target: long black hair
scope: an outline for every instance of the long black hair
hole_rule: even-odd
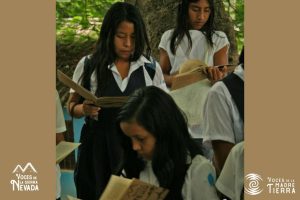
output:
[[[241,64],[244,69],[244,45],[243,47],[240,54],[239,59],[239,64]]]
[[[82,75],[82,83],[85,88],[89,89],[89,84],[91,75],[95,70],[97,82],[97,86],[96,95],[99,96],[101,90],[107,86],[109,82],[109,76],[110,71],[107,66],[111,64],[116,60],[117,56],[115,52],[114,42],[114,38],[117,29],[121,22],[127,21],[134,24],[135,44],[135,49],[133,54],[130,59],[130,61],[137,61],[144,52],[146,48],[146,57],[150,57],[150,51],[151,51],[145,25],[141,15],[138,9],[134,6],[128,3],[122,2],[118,2],[113,4],[107,12],[102,23],[99,37],[97,43],[95,51],[92,55],[91,59],[87,63],[88,67],[86,67]]]
[[[192,45],[192,42],[191,37],[189,31],[190,27],[189,18],[189,4],[192,3],[200,1],[198,0],[182,0],[181,5],[180,3],[178,7],[177,20],[176,26],[173,33],[171,37],[170,48],[172,53],[175,55],[176,51],[177,48],[180,43],[185,35],[187,36],[189,49],[191,49]],[[199,31],[201,31],[205,36],[209,45],[213,46],[212,36],[215,31],[214,28],[214,0],[207,0],[208,3],[210,8],[210,15],[207,22],[205,24]]]
[[[127,103],[122,107],[117,119],[118,123],[125,122],[135,122],[141,126],[155,137],[156,141],[155,149],[153,154],[152,163],[152,169],[158,180],[161,187],[168,188],[170,191],[166,199],[182,199],[181,191],[189,164],[187,159],[190,155],[191,159],[197,154],[202,154],[200,150],[191,138],[189,133],[185,116],[175,103],[171,96],[162,90],[154,86],[148,86],[137,90],[131,95]],[[137,156],[133,157],[131,153],[130,162],[127,157],[127,164],[125,168],[127,174],[126,168],[130,172],[129,175],[137,177],[144,166],[141,161],[137,161]],[[126,147],[131,149],[130,144]]]

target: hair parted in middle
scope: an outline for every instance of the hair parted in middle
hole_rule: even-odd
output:
[[[145,25],[142,17],[138,9],[134,6],[128,3],[124,2],[118,2],[113,4],[107,12],[103,20],[99,36],[94,53],[88,63],[89,69],[84,71],[82,78],[82,82],[84,87],[89,88],[89,81],[92,73],[95,71],[98,85],[96,95],[108,84],[108,75],[110,72],[107,66],[111,64],[118,58],[115,52],[114,37],[119,26],[124,21],[128,22],[133,23],[134,27],[134,33],[135,47],[134,52],[129,61],[135,61],[140,58],[140,56],[144,54],[149,59],[151,52],[150,46],[147,34]]]
[[[187,36],[189,44],[189,48],[190,50],[192,46],[192,42],[191,37],[189,32],[190,28],[189,17],[188,11],[189,13],[189,4],[192,3],[197,2],[202,0],[182,0],[178,7],[176,26],[173,33],[171,37],[171,42],[170,47],[171,51],[175,56],[176,50],[177,48],[180,43],[185,35]],[[215,31],[214,22],[214,0],[204,0],[208,2],[210,9],[210,15],[207,22],[205,24],[199,31],[201,31],[205,36],[209,45],[211,46],[213,45],[212,36]]]
[[[186,119],[183,113],[176,104],[172,97],[160,88],[153,86],[149,86],[136,90],[130,97],[126,104],[122,107],[118,116],[117,123],[126,122],[135,122],[153,135],[156,140],[152,161],[152,167],[161,187],[168,188],[170,191],[166,199],[182,199],[181,194],[181,189],[183,185],[186,171],[189,165],[187,163],[188,155],[192,158],[197,154],[202,154],[201,150],[197,146],[192,139],[189,133]],[[138,177],[139,173],[144,167],[144,162],[138,158],[135,152],[131,148],[130,141],[128,138],[125,147],[128,156],[126,161],[125,168],[126,174],[130,177]]]

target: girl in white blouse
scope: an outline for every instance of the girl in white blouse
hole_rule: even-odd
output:
[[[139,89],[131,95],[127,103],[122,107],[117,119],[120,130],[127,137],[127,141],[123,139],[126,152],[124,170],[128,178],[134,177],[151,184],[169,189],[167,199],[175,200],[179,199],[192,200],[213,200],[218,198],[214,184],[216,178],[214,169],[210,162],[201,155],[201,151],[191,138],[188,131],[186,120],[184,116],[172,98],[164,91],[156,87],[150,86]]]
[[[180,67],[186,60],[200,60],[210,67],[207,68],[211,85],[225,76],[227,71],[226,66],[221,69],[212,66],[220,65],[224,65],[228,64],[228,56],[229,42],[225,33],[221,31],[217,31],[214,27],[214,0],[182,0],[178,7],[176,26],[174,29],[167,30],[162,36],[159,46],[160,64],[163,72],[165,81],[168,87],[172,88],[173,79],[178,73]],[[195,140],[199,145],[202,144],[203,138],[203,125],[200,119],[197,123],[189,124],[190,133]],[[204,144],[202,146],[204,154],[207,158],[211,159],[213,153],[210,144]],[[201,92],[199,88],[195,88],[188,93],[195,94]],[[206,96],[204,92],[202,98]]]
[[[215,30],[214,25],[214,0],[182,0],[178,8],[176,26],[174,29],[168,30],[163,34],[159,45],[160,65],[162,68],[167,86],[171,87],[173,79],[173,76],[177,74],[180,66],[183,62],[189,59],[198,59],[204,62],[209,66],[222,65],[228,64],[228,56],[229,42],[224,32]],[[215,67],[210,67],[208,70],[210,77],[212,83],[224,77],[226,71],[226,67],[221,70]]]

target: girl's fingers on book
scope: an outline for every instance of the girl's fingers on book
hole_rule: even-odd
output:
[[[94,116],[98,115],[98,111],[102,108],[96,106],[92,104],[94,102],[86,100],[83,103],[83,112],[85,116]]]
[[[89,100],[84,100],[83,104],[89,105],[93,104],[93,101]]]
[[[219,69],[223,74],[224,76],[226,72],[227,74],[228,68],[227,66],[222,67],[224,68],[219,68]]]
[[[213,84],[217,81],[223,79],[227,71],[227,67],[225,66],[221,68],[217,67],[207,67],[206,69],[208,77],[208,78],[211,82]]]
[[[85,105],[92,106],[98,108],[100,108],[100,107],[94,104],[96,103],[90,100],[84,100],[83,104]],[[98,110],[99,110],[100,109],[98,109]]]

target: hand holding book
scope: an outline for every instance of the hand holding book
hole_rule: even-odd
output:
[[[92,118],[96,118],[98,116],[98,112],[102,109],[101,108],[95,105],[93,101],[88,100],[84,100],[83,104],[82,105],[82,111],[85,116],[90,116]]]
[[[213,82],[221,79],[225,75],[227,71],[233,71],[236,65],[231,64],[227,64],[214,66],[209,67],[203,62],[199,60],[187,60],[186,62],[181,65],[179,70],[179,74],[174,77],[172,85],[171,90],[175,90],[186,86],[202,80],[207,78]]]
[[[204,74],[205,72],[208,78],[211,82],[212,84],[221,79],[225,77],[226,74],[228,69],[227,66],[228,65],[223,65],[219,66],[205,67]]]
[[[97,106],[105,108],[106,107],[120,107],[126,102],[128,97],[124,96],[116,97],[97,97],[89,91],[80,85],[75,82],[71,79],[65,74],[62,71],[58,70],[57,71],[57,76],[60,81],[67,86],[75,90],[76,92],[77,93],[85,99],[91,101],[92,104]]]

